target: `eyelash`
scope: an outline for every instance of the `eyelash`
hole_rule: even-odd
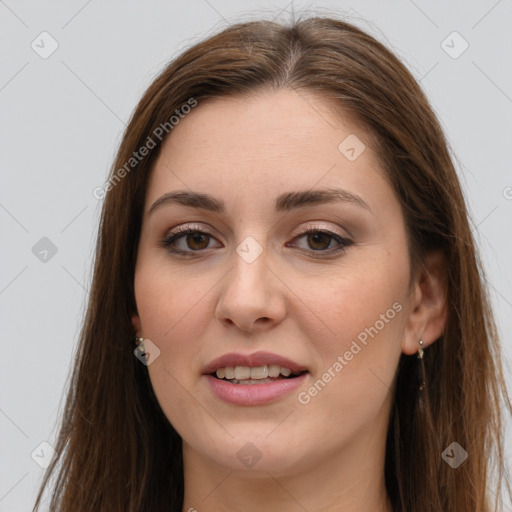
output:
[[[206,249],[185,251],[173,247],[177,240],[189,234],[202,234],[213,238],[212,234],[206,231],[189,226],[180,226],[174,233],[170,233],[166,238],[161,241],[160,245],[170,253],[175,255],[193,258],[200,255]],[[297,240],[309,234],[318,233],[325,234],[340,244],[338,248],[334,250],[308,250],[314,258],[320,258],[334,255],[345,252],[349,246],[353,245],[353,241],[329,230],[321,229],[313,227],[309,227],[295,236],[293,240]]]

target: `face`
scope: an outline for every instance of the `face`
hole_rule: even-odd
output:
[[[259,459],[253,470],[271,471],[275,474],[290,474],[298,468],[313,467],[333,456],[357,457],[357,449],[384,444],[393,382],[406,330],[410,266],[404,222],[400,205],[384,176],[366,133],[346,119],[335,116],[327,101],[315,95],[284,90],[245,98],[218,99],[201,103],[176,126],[164,145],[149,179],[135,275],[135,292],[138,311],[132,320],[137,333],[161,351],[147,367],[160,406],[183,440],[185,456],[232,469],[251,469],[250,457]],[[328,198],[312,192],[339,191]],[[207,194],[209,201],[194,199],[194,194]],[[165,194],[183,192],[173,199]],[[219,377],[211,375],[220,367]]]

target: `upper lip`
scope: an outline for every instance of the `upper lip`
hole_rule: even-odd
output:
[[[232,353],[225,354],[211,361],[203,370],[203,374],[211,374],[220,368],[241,366],[248,367],[255,367],[267,365],[278,365],[290,369],[293,373],[307,371],[307,367],[299,364],[285,357],[269,352],[258,352],[250,354]]]

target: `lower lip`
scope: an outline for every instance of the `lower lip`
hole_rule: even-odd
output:
[[[260,384],[234,384],[227,381],[218,379],[210,375],[205,375],[214,394],[220,399],[226,402],[238,405],[256,405],[265,404],[276,400],[294,391],[307,379],[308,372],[297,377],[290,379],[282,379],[271,382]]]

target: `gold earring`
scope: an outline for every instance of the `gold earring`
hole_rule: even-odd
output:
[[[420,339],[419,342],[420,348],[418,350],[417,356],[419,359],[423,359],[424,353],[422,346],[423,348],[423,340]]]
[[[424,353],[423,346],[424,342],[420,338],[419,343],[420,347],[419,348],[417,354],[418,359],[420,359],[421,372],[422,378],[419,388],[420,392],[424,389],[426,381],[425,375],[424,358]]]
[[[139,343],[142,343],[144,339],[145,338],[140,337],[136,337],[135,340],[137,346],[141,344]]]

